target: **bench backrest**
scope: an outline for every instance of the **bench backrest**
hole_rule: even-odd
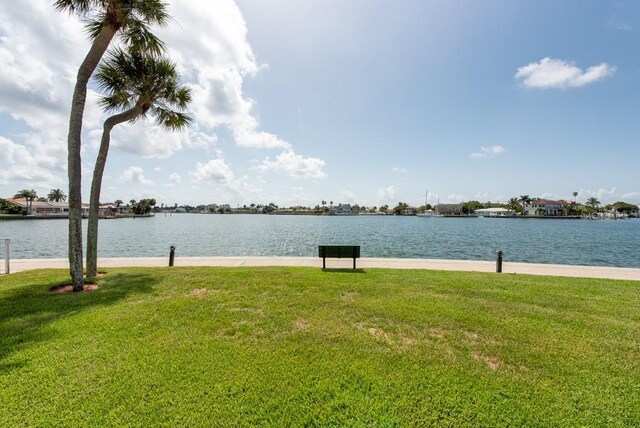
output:
[[[360,258],[360,246],[351,246],[329,245],[319,246],[319,257],[326,258]]]

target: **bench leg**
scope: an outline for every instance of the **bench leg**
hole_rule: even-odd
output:
[[[353,261],[353,268],[355,271],[356,267],[356,259],[354,256]]]
[[[326,259],[327,258],[323,257],[323,269],[327,268],[326,267]]]

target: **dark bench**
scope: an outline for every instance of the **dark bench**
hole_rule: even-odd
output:
[[[320,245],[319,248],[319,255],[323,260],[323,269],[327,268],[326,267],[326,258],[353,258],[353,269],[356,269],[356,258],[360,258],[360,246],[353,246],[331,245]]]

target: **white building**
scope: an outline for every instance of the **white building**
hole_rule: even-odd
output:
[[[524,204],[524,215],[541,216],[562,216],[566,215],[566,207],[571,203],[563,200],[552,200],[536,198],[530,202]]]
[[[479,216],[488,217],[508,217],[515,216],[516,213],[515,210],[499,207],[494,208],[489,208],[479,209],[475,210],[475,214]]]
[[[11,204],[24,209],[27,215],[38,216],[56,215],[57,216],[68,216],[69,212],[69,206],[67,202],[41,201],[33,200],[35,201],[27,201],[23,198],[7,198],[6,201]],[[89,204],[82,204],[82,215],[87,216],[88,214]]]

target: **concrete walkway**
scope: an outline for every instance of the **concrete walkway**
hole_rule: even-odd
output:
[[[519,263],[505,262],[503,266],[503,273],[509,273],[596,278],[633,280],[640,281],[640,268],[626,268]],[[495,272],[495,262],[480,261],[425,259],[363,258],[357,261],[357,268],[427,269],[436,270],[459,271]],[[215,266],[228,267],[251,266],[295,266],[322,267],[322,259],[314,257],[176,257],[176,266]],[[101,268],[114,267],[156,267],[168,265],[168,257],[144,257],[140,258],[100,258],[98,264]],[[10,266],[11,272],[16,272],[44,268],[68,268],[68,261],[64,259],[13,259]],[[352,268],[352,259],[327,259],[327,268]]]

